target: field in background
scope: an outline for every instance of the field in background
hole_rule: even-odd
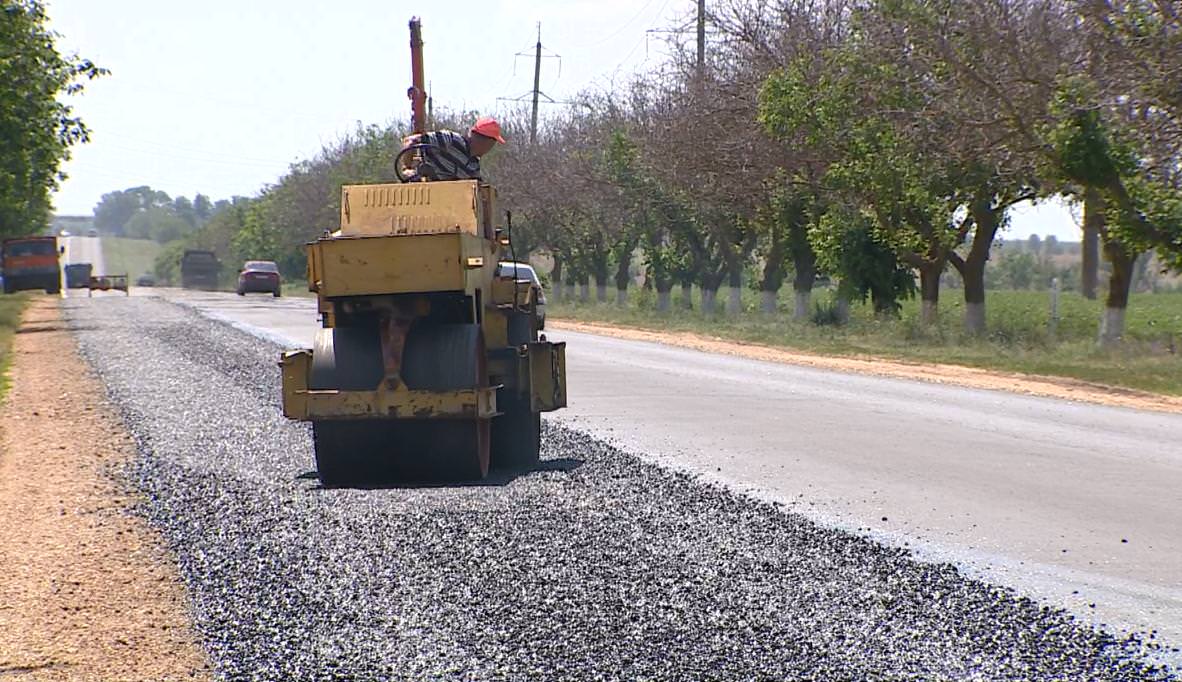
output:
[[[1132,295],[1129,309],[1127,338],[1122,346],[1109,350],[1099,349],[1095,341],[1102,303],[1069,292],[1060,295],[1059,320],[1053,337],[1049,328],[1049,294],[1038,292],[991,292],[987,298],[988,335],[979,339],[966,337],[961,330],[963,303],[950,295],[941,301],[941,320],[933,329],[923,329],[918,323],[918,301],[906,301],[900,319],[878,319],[868,305],[852,304],[849,324],[843,327],[791,321],[791,288],[781,298],[781,311],[773,317],[756,312],[758,292],[744,291],[744,312],[733,317],[720,313],[709,316],[693,311],[655,312],[652,292],[632,291],[627,307],[614,305],[615,290],[609,290],[613,303],[558,302],[551,291],[550,318],[605,323],[661,331],[683,331],[828,355],[880,357],[901,360],[941,363],[1072,378],[1109,385],[1182,396],[1182,293]],[[815,291],[814,304],[824,306],[831,302],[832,291]],[[674,306],[678,305],[680,290],[674,290]],[[719,303],[726,301],[722,290]]]
[[[128,274],[133,284],[137,277],[145,273],[153,272],[155,260],[162,246],[153,240],[125,238],[119,237],[103,237],[101,241],[105,268],[107,272],[102,274]]]

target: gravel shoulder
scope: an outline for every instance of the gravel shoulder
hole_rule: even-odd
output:
[[[283,419],[279,406],[278,347],[165,301],[133,297],[66,303],[81,346],[139,446],[127,476],[144,494],[143,512],[175,552],[215,674],[225,679],[292,680],[366,679],[415,680],[869,680],[1165,680],[1172,675],[1152,662],[1162,647],[1150,638],[1119,638],[1005,589],[967,578],[949,565],[916,562],[908,552],[883,546],[857,534],[821,527],[796,514],[652,465],[578,431],[545,422],[543,462],[536,471],[501,474],[483,485],[325,491],[316,484],[308,428]]]
[[[1104,405],[1176,413],[1182,413],[1182,398],[1092,383],[1071,378],[1039,376],[953,365],[903,362],[872,357],[847,357],[829,356],[774,348],[757,344],[743,343],[687,332],[661,332],[605,324],[552,319],[547,321],[547,328],[595,334],[628,340],[658,343],[707,352],[743,357],[748,359],[804,366],[836,371],[915,380],[989,390],[999,390],[1035,396],[1064,399]]]
[[[0,592],[0,678],[10,680],[208,680],[207,662],[189,622],[186,598],[170,554],[144,520],[127,512],[137,501],[111,477],[112,469],[128,461],[136,450],[117,416],[107,406],[102,386],[78,355],[76,343],[61,319],[58,299],[38,297],[31,302],[14,341],[10,391],[0,413]]]

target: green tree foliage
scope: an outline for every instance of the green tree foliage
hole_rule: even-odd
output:
[[[838,294],[846,300],[871,300],[877,314],[896,316],[901,308],[900,301],[913,297],[916,290],[915,281],[909,269],[897,259],[893,249],[880,241],[873,220],[864,215],[844,210],[830,210],[810,231],[810,239],[816,251],[818,264],[824,272],[839,279]]]
[[[108,73],[89,60],[73,55],[63,56],[56,47],[58,36],[47,27],[48,19],[44,4],[36,0],[0,0],[0,235],[19,235],[40,232],[48,227],[51,210],[50,194],[64,178],[59,166],[68,159],[71,146],[89,141],[89,129],[60,96],[81,93],[84,82]]]
[[[206,196],[199,194],[192,201],[183,196],[171,197],[166,193],[147,186],[142,186],[105,193],[95,208],[95,227],[105,234],[142,239],[151,239],[163,244],[187,237],[203,226],[217,210]],[[227,207],[219,202],[221,208]]]

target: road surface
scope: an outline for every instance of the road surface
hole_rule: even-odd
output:
[[[610,440],[634,452],[784,505],[830,525],[857,530],[934,560],[952,560],[969,573],[1068,609],[1085,620],[1117,630],[1154,631],[1172,643],[1182,642],[1182,415],[1146,412],[902,380],[847,374],[736,358],[654,344],[565,332],[550,335],[568,341],[569,409],[553,414],[554,418]],[[264,337],[299,347],[309,347],[316,325],[314,300],[165,290],[154,293]]]
[[[100,238],[96,237],[77,236],[59,237],[59,243],[66,249],[60,260],[63,266],[74,263],[90,263],[93,267],[93,275],[110,274],[105,272],[104,262]]]

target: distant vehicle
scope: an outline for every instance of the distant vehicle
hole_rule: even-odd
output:
[[[137,278],[136,282],[136,286],[145,287],[152,287],[156,285],[156,279],[153,273],[144,273]]]
[[[88,230],[87,235],[89,237],[98,237],[99,235],[97,229],[92,228]]]
[[[64,266],[66,285],[67,289],[87,288],[90,279],[93,271],[93,266],[89,263],[71,263]]]
[[[536,314],[538,322],[538,329],[544,329],[546,314],[546,298],[538,276],[532,266],[526,263],[507,261],[498,262],[496,276],[500,278],[513,278],[519,281],[529,281],[537,288],[537,297]]]
[[[281,277],[276,263],[272,261],[246,261],[238,277],[237,291],[238,295],[242,296],[250,292],[268,292],[278,298],[281,294]]]
[[[180,264],[182,288],[193,289],[215,290],[217,286],[221,265],[213,251],[192,249],[184,251]]]
[[[61,270],[58,257],[65,248],[59,249],[56,237],[51,236],[5,239],[1,248],[4,277],[3,290],[7,294],[23,290],[42,289],[51,294],[59,294],[61,286]]]

